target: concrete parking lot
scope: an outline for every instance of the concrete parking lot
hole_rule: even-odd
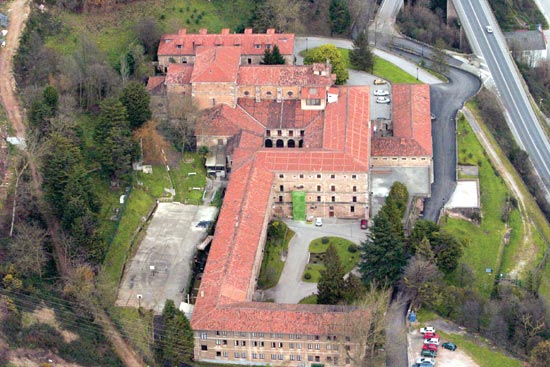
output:
[[[458,348],[454,351],[448,350],[440,346],[438,349],[435,367],[479,367],[477,363],[466,353],[462,350],[458,344]],[[418,357],[419,359],[424,339],[418,329],[408,334],[409,344],[409,358],[411,367],[415,362]],[[444,343],[445,339],[440,339],[440,343]]]
[[[193,256],[196,252],[196,246],[207,236],[207,228],[196,225],[202,221],[214,221],[219,210],[214,206],[196,206],[177,203],[159,203],[158,207],[146,230],[145,236],[139,245],[137,252],[127,265],[118,293],[116,306],[142,307],[161,312],[166,299],[173,299],[178,306],[185,296],[185,290],[191,277]]]

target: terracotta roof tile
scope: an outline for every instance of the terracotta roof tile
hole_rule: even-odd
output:
[[[196,135],[225,136],[230,136],[236,134],[242,129],[254,132],[262,136],[266,128],[264,126],[240,108],[232,108],[226,105],[221,105],[203,111],[197,121],[197,124],[195,130]]]
[[[393,157],[402,156],[406,157],[423,156],[431,156],[416,140],[407,138],[385,137],[372,138],[372,156],[378,156]]]
[[[275,100],[263,100],[257,103],[254,99],[248,98],[239,98],[238,105],[257,120],[267,127],[272,129],[279,128],[304,128],[323,113],[322,111],[302,110],[300,100],[284,100],[280,103]]]
[[[191,77],[191,83],[204,82],[236,82],[240,61],[240,49],[237,47],[198,47],[195,62]]]
[[[184,29],[177,34],[166,34],[161,37],[158,52],[159,56],[168,55],[166,56],[189,55],[194,55],[196,46],[200,44],[204,46],[238,46],[242,49],[241,53],[244,55],[263,55],[266,44],[277,45],[282,55],[292,55],[294,47],[294,34],[191,34],[187,34]],[[261,45],[261,48],[256,48],[255,44]],[[182,48],[177,48],[179,44]]]
[[[238,84],[242,86],[250,85],[252,86],[267,85],[290,86],[304,86],[308,85],[315,86],[330,86],[334,82],[328,72],[328,76],[314,75],[314,65],[299,66],[295,65],[242,65],[239,72]],[[324,70],[326,68],[324,64],[314,64],[321,65]]]
[[[163,86],[164,86],[165,82],[165,76],[153,76],[148,79],[146,88],[150,93],[154,93]]]
[[[186,84],[190,83],[191,77],[193,70],[193,65],[185,64],[175,64],[173,63],[168,65],[167,73],[166,78],[166,84]]]

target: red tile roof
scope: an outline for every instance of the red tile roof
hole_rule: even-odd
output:
[[[275,129],[276,128],[304,128],[314,120],[322,115],[322,111],[306,110],[301,110],[301,101],[296,99],[292,100],[284,100],[280,103],[275,100],[262,100],[258,102],[251,98],[239,98],[238,105],[257,120],[263,124],[267,128]]]
[[[147,84],[147,87],[146,87],[149,92],[154,92],[155,90],[156,89],[165,84],[165,76],[151,76],[153,77],[149,77]]]
[[[398,157],[407,157],[430,156],[424,148],[414,139],[389,137],[378,137],[372,139],[372,156]]]
[[[266,127],[254,119],[241,108],[232,108],[226,105],[220,105],[203,111],[197,121],[195,129],[195,134],[199,136],[209,135],[212,136],[231,136],[236,134],[242,129],[250,131],[263,136]]]
[[[192,71],[191,80],[192,83],[205,82],[236,82],[239,69],[240,59],[240,48],[236,47],[198,47],[194,66]]]
[[[326,97],[327,92],[325,88],[320,88],[316,86],[314,87],[309,87],[305,86],[307,87],[302,87],[301,92],[301,98],[304,99],[325,99]]]
[[[276,34],[270,30],[265,34],[254,34],[249,31],[244,32],[248,34],[229,34],[228,30],[222,30],[222,34],[193,34],[187,34],[184,28],[177,34],[166,34],[161,37],[158,52],[159,56],[195,55],[196,46],[235,46],[240,47],[242,55],[263,55],[267,44],[278,46],[282,55],[292,55],[294,47],[294,34]],[[260,47],[255,47],[260,44]]]
[[[178,64],[172,63],[168,65],[166,77],[166,84],[190,84],[191,77],[193,70],[193,65],[185,64]]]
[[[325,64],[316,64],[312,65],[301,66],[293,65],[242,65],[239,72],[238,84],[243,86],[248,85],[258,86],[263,85],[292,86],[302,86],[306,85],[317,86],[331,86],[334,82],[330,75],[330,70],[326,76],[318,75],[313,74],[316,68],[326,69]]]

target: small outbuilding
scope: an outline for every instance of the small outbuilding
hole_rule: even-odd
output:
[[[540,29],[530,31],[522,30],[503,33],[514,58],[527,65],[532,68],[536,66],[539,62],[547,59],[547,41],[542,29]]]

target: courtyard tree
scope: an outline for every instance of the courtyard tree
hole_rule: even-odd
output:
[[[323,262],[325,269],[320,272],[321,276],[318,285],[318,291],[317,304],[329,304],[334,305],[340,303],[343,299],[345,291],[345,287],[346,283],[344,279],[344,273],[339,256],[335,247],[331,243],[328,247],[323,257]]]
[[[353,49],[349,52],[350,61],[353,65],[361,70],[366,71],[372,73],[374,65],[374,56],[370,47],[369,43],[368,34],[366,31],[362,31],[353,42]]]
[[[328,44],[309,50],[304,60],[304,64],[324,63],[328,60],[332,66],[332,73],[336,73],[336,84],[343,84],[349,79],[349,74],[345,66],[344,60],[340,50],[333,45]]]

